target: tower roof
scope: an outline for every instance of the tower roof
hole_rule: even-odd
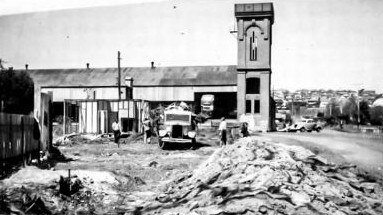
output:
[[[247,3],[245,4],[235,4],[235,15],[238,19],[240,17],[244,18],[248,18],[252,17],[257,18],[263,17],[266,18],[270,18],[271,22],[274,23],[274,13],[273,4],[271,3]]]

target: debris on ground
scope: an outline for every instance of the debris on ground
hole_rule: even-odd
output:
[[[259,140],[253,137],[241,139],[234,144],[218,150],[203,164],[195,170],[193,174],[168,184],[163,193],[158,195],[152,207],[148,206],[143,212],[154,211],[162,207],[162,212],[177,212],[182,214],[277,214],[383,214],[383,203],[382,187],[377,183],[356,173],[354,165],[338,166],[330,163],[325,159],[299,146],[288,146]]]
[[[383,195],[381,183],[357,170],[355,165],[336,165],[310,151],[298,146],[289,146],[272,142],[262,137],[249,137],[240,139],[233,144],[217,149],[213,147],[204,147],[194,151],[185,152],[180,150],[166,151],[159,150],[154,146],[147,144],[138,144],[124,145],[119,149],[113,144],[78,144],[60,147],[64,154],[79,158],[68,162],[58,163],[54,169],[40,169],[34,166],[29,166],[20,170],[8,178],[0,181],[0,214],[195,214],[335,214],[383,214]]]
[[[56,146],[64,145],[83,144],[98,144],[112,141],[113,139],[113,135],[109,134],[89,134],[83,133],[85,134],[79,133],[73,133],[59,137],[55,139],[54,144]]]
[[[50,151],[40,152],[40,162],[36,161],[33,161],[34,165],[35,165],[42,169],[50,169],[54,167],[58,162],[68,162],[73,160],[73,159],[65,157],[57,147],[53,147],[53,146],[48,150]]]
[[[118,195],[114,188],[126,185],[126,181],[122,182],[122,177],[109,172],[80,170],[75,170],[71,171],[71,175],[68,175],[68,171],[60,170],[56,171],[44,170],[31,166],[21,170],[7,179],[3,180],[0,184],[0,214],[78,214],[77,212],[82,211],[86,214],[93,213],[103,214],[112,210],[109,206],[111,202],[115,204],[120,204]],[[131,177],[137,183],[144,184],[143,180],[137,177]]]

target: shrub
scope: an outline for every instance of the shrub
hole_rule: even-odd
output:
[[[370,108],[369,115],[370,113],[370,120],[371,124],[376,125],[383,125],[383,107],[381,106],[377,106]]]
[[[12,68],[7,70],[0,70],[0,106],[3,102],[3,111],[8,113],[21,114],[28,114],[33,111],[34,103],[34,85],[33,81],[29,75],[26,71],[14,71]]]

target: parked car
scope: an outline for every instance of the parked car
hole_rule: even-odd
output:
[[[184,144],[190,144],[194,147],[196,143],[196,127],[194,122],[192,119],[192,112],[188,111],[176,109],[169,110],[164,110],[164,128],[159,130],[159,147],[165,150],[169,143]]]
[[[302,119],[302,120],[296,123],[295,123],[288,128],[287,131],[292,132],[298,131],[299,132],[303,132],[307,131],[308,132],[315,131],[319,132],[323,129],[323,125],[319,124],[316,123],[314,119]]]

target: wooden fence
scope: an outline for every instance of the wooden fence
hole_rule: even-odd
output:
[[[39,128],[34,125],[34,120],[33,116],[2,113],[0,113],[0,161],[12,160],[20,158],[23,159],[31,159],[33,155],[38,155],[40,148],[40,142],[34,139],[34,126],[37,130]]]

